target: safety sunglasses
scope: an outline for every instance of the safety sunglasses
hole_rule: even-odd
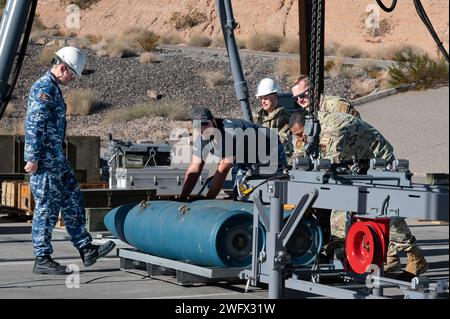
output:
[[[293,100],[296,101],[299,99],[302,99],[309,96],[309,90],[307,90],[297,95],[292,97]]]

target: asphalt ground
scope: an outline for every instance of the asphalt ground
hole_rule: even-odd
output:
[[[183,287],[169,281],[174,279],[170,276],[152,279],[139,269],[126,271],[120,270],[120,261],[114,252],[99,261],[89,268],[83,267],[77,251],[72,245],[65,230],[56,228],[53,234],[54,259],[66,265],[79,272],[79,289],[71,278],[65,276],[45,275],[37,275],[32,273],[34,259],[31,240],[31,226],[29,222],[19,221],[5,215],[0,215],[0,299],[58,298],[69,299],[158,299],[251,299],[262,300],[267,298],[267,286],[250,287],[249,292],[245,293],[245,282],[236,282],[232,283],[222,282],[211,284]],[[449,224],[444,225],[408,220],[412,230],[429,263],[430,268],[425,274],[432,282],[449,277]],[[385,295],[397,298],[403,298],[400,290],[396,288],[385,288]],[[304,293],[289,291],[287,296],[297,298],[318,298]],[[105,233],[92,233],[94,240],[100,243],[106,240]],[[116,240],[117,248],[128,248],[127,244]],[[406,256],[402,255],[402,264],[406,265]],[[101,235],[103,239],[95,239]]]

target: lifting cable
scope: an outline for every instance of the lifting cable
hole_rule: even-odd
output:
[[[397,4],[397,0],[393,0],[391,5],[390,7],[386,7],[383,2],[382,0],[376,0],[378,4],[384,11],[388,12],[392,12],[395,8]]]
[[[413,0],[415,8],[420,18],[425,25],[431,35],[436,43],[440,51],[447,62],[450,62],[449,58],[449,54],[444,47],[442,42],[436,32],[423,6],[420,0]],[[397,4],[397,0],[393,0],[393,1],[390,7],[385,6],[382,0],[376,0],[378,4],[384,11],[388,12],[392,12],[395,8]]]
[[[427,28],[437,45],[447,62],[450,62],[449,59],[449,54],[444,47],[442,42],[436,32],[424,9],[420,0],[414,0],[414,4],[417,12],[419,16]]]
[[[319,145],[320,125],[317,112],[318,112],[320,107],[321,91],[320,93],[321,72],[320,72],[323,61],[321,58],[321,50],[323,41],[322,34],[322,24],[323,26],[322,16],[324,12],[324,1],[320,0],[314,0],[311,4],[311,33],[310,43],[309,88],[308,92],[309,96],[309,106],[308,111],[305,117],[305,121],[304,132],[307,137],[306,143],[304,147],[304,156],[313,159],[317,159],[319,156]]]

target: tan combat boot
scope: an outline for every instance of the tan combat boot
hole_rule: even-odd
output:
[[[385,273],[397,271],[401,270],[402,266],[396,250],[392,249],[388,249],[387,255],[386,262],[384,266],[384,271]]]
[[[405,271],[414,275],[417,276],[425,272],[428,268],[428,264],[423,255],[421,249],[415,246],[413,246],[411,250],[407,252],[407,259],[408,257],[406,268],[405,266]]]
[[[384,266],[384,272],[387,273],[401,270],[402,266],[400,260],[397,256],[388,256],[386,260],[386,262]]]

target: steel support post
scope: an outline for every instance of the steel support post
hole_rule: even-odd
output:
[[[279,233],[281,232],[283,217],[283,210],[284,200],[286,192],[287,182],[283,181],[273,181],[268,184],[268,190],[270,198],[270,229],[267,235],[267,261],[269,264],[270,273],[269,274],[269,288],[268,295],[269,299],[280,299],[283,295],[284,286],[283,281],[283,276],[284,266],[282,258],[283,249],[281,241],[279,238]]]

